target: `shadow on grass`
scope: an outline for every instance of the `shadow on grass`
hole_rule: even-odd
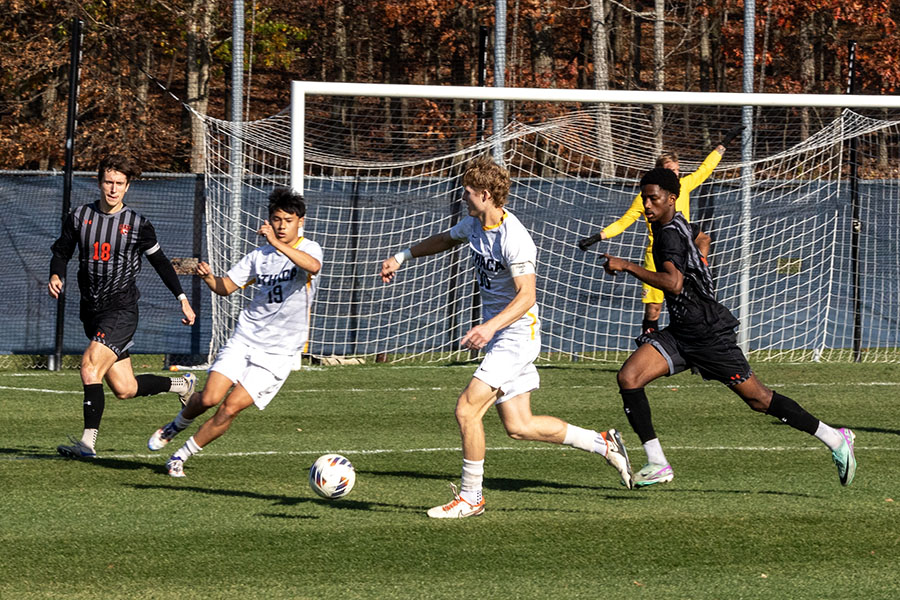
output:
[[[848,428],[852,430],[856,433],[862,432],[883,434],[900,436],[900,429],[890,429],[879,427],[857,426],[840,423],[830,423],[831,426],[837,429],[840,428]],[[787,424],[782,422],[779,420],[772,420],[771,425],[787,426]]]
[[[484,488],[490,490],[515,491],[523,491],[531,493],[557,493],[564,490],[587,491],[591,492],[606,491],[620,491],[627,492],[623,486],[613,484],[608,486],[563,483],[543,480],[504,478],[484,478]],[[458,479],[458,474],[436,473],[425,473],[402,470],[397,471],[383,470],[378,471],[370,470],[358,470],[356,472],[377,476],[404,477],[421,481],[425,479],[454,482]],[[609,498],[622,498],[618,494]]]
[[[336,500],[328,500],[316,497],[304,497],[275,494],[264,494],[246,490],[239,490],[207,488],[191,486],[152,484],[132,484],[128,487],[138,490],[162,490],[176,492],[183,492],[239,498],[246,498],[271,502],[276,506],[296,506],[306,504],[326,506],[334,509],[371,511],[381,509],[390,509],[391,511],[416,512],[423,511],[428,507],[366,501],[358,501],[347,498]],[[312,515],[298,515],[282,513],[273,514],[269,513],[259,513],[258,516],[277,518],[319,518]]]
[[[842,424],[836,424],[832,427],[838,428],[843,427],[847,427],[851,429],[856,433],[863,432],[883,434],[894,435],[900,436],[900,429],[889,429],[877,427],[854,426]],[[855,443],[859,443],[858,439]]]

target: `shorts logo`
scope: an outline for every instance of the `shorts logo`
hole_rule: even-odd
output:
[[[126,235],[130,232],[132,227],[128,224],[121,224],[119,227],[119,231],[121,235]]]

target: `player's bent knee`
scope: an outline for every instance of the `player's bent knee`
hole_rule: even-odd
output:
[[[507,434],[511,439],[522,441],[532,439],[529,428],[520,423],[504,423]]]
[[[635,389],[643,386],[640,383],[636,374],[630,370],[622,369],[617,374],[617,383],[620,389]]]

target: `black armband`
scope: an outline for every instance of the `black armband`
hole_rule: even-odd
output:
[[[183,294],[183,289],[173,266],[160,247],[160,249],[146,257],[160,277],[165,285],[176,297]]]

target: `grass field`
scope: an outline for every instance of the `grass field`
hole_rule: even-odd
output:
[[[647,389],[659,435],[677,475],[672,483],[643,490],[626,491],[603,459],[571,449],[509,440],[493,410],[487,414],[486,511],[482,517],[455,522],[429,520],[423,511],[450,499],[448,482],[458,482],[461,458],[452,405],[475,366],[395,367],[384,365],[331,367],[294,373],[268,410],[248,409],[225,436],[186,463],[185,480],[164,475],[165,454],[149,453],[145,442],[154,429],[174,416],[178,404],[174,394],[135,400],[108,399],[96,460],[81,463],[56,457],[55,446],[81,430],[81,387],[77,372],[0,372],[0,498],[0,598],[440,598],[865,599],[894,599],[900,592],[900,403],[900,365],[832,365],[790,366],[757,364],[761,380],[796,399],[821,419],[856,430],[859,470],[853,486],[841,488],[829,453],[817,440],[750,410],[723,387],[683,373]],[[622,412],[613,368],[580,364],[541,367],[542,387],[533,397],[533,408],[591,428],[620,427],[637,468],[645,457]],[[318,499],[306,484],[307,469],[317,456],[330,450],[346,454],[358,469],[356,489],[336,503]]]

